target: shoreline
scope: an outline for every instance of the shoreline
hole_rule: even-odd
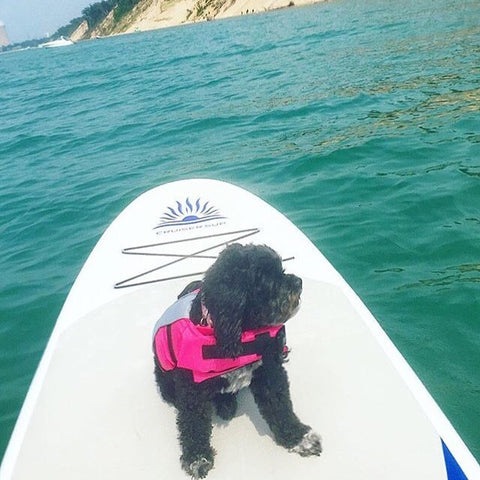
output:
[[[83,22],[73,33],[70,38],[76,42],[84,40],[114,36],[125,34],[143,32],[172,27],[186,25],[206,21],[210,21],[260,13],[321,3],[329,0],[219,0],[156,0],[145,0],[137,5],[126,17],[115,25],[113,18],[113,12],[96,28],[90,32]]]

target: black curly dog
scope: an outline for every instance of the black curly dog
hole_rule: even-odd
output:
[[[157,383],[163,398],[177,408],[177,423],[182,451],[181,464],[184,470],[195,479],[204,478],[213,467],[215,452],[211,445],[212,419],[214,412],[224,420],[233,419],[237,409],[236,393],[243,387],[249,386],[261,414],[269,426],[277,444],[303,456],[320,455],[322,449],[320,437],[298,419],[293,410],[289,389],[287,373],[282,364],[285,358],[283,346],[279,348],[278,342],[265,345],[261,360],[226,374],[196,384],[193,380],[191,371],[178,368],[164,372],[155,357],[155,374]],[[284,324],[295,312],[299,305],[302,283],[301,279],[291,274],[284,274],[281,257],[268,246],[232,244],[222,251],[215,263],[206,272],[203,282],[191,282],[177,298],[197,289],[202,288],[193,301],[190,312],[190,320],[196,325],[205,320],[205,308],[202,315],[202,302],[211,316],[217,346],[225,357],[239,357],[242,348],[241,339],[242,332],[272,325]]]

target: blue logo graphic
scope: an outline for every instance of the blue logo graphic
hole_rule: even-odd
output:
[[[218,209],[212,205],[211,206],[209,201],[203,201],[199,198],[192,203],[187,197],[184,202],[176,201],[176,206],[169,206],[160,218],[160,223],[156,228],[197,224],[213,220],[222,219],[227,217],[222,216]]]

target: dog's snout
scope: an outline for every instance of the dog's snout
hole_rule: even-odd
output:
[[[296,276],[297,275],[292,275],[292,283],[294,288],[298,290],[301,290],[302,288],[302,279]]]

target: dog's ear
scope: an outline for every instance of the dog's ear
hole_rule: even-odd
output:
[[[247,291],[244,284],[246,272],[248,268],[244,257],[245,247],[238,244],[232,244],[221,252],[216,262],[210,267],[205,276],[202,291],[202,297],[213,322],[214,333],[221,353],[227,357],[238,357],[241,352],[241,346],[242,324],[244,319],[247,300]]]
[[[242,325],[246,299],[242,292],[224,292],[227,294],[216,293],[214,299],[205,298],[205,302],[208,306],[208,311],[212,318],[217,347],[219,348],[222,355],[228,358],[238,357],[241,353],[241,347]]]
[[[242,333],[241,324],[242,320],[240,316],[234,314],[232,315],[221,315],[216,320],[214,324],[214,330],[218,346],[225,357],[232,358],[240,356],[242,350],[241,345],[241,337]]]

